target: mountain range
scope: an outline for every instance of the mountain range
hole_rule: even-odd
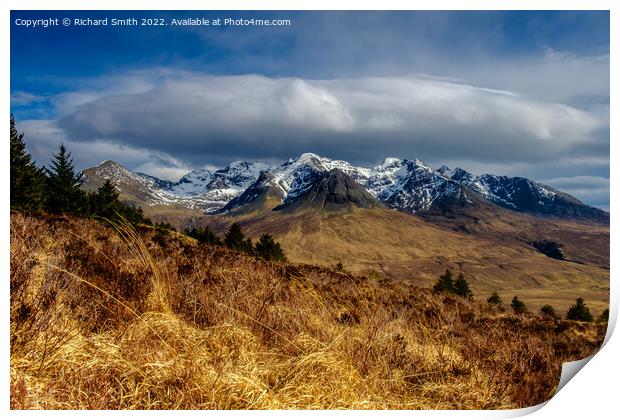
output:
[[[297,208],[303,205],[316,206],[310,199],[329,198],[329,189],[342,188],[346,192],[324,209],[350,204],[365,207],[383,206],[412,214],[423,215],[439,214],[444,215],[467,213],[471,209],[483,207],[496,207],[538,216],[591,221],[601,223],[609,223],[609,214],[599,209],[586,205],[574,197],[543,184],[521,177],[500,176],[489,174],[475,175],[460,168],[451,169],[446,166],[434,169],[417,159],[386,158],[381,164],[371,168],[355,166],[345,161],[326,158],[312,153],[305,153],[278,166],[254,161],[237,161],[224,168],[213,171],[202,169],[189,172],[176,183],[129,170],[112,161],[106,161],[96,167],[84,170],[85,188],[93,190],[109,179],[118,187],[124,199],[142,207],[166,206],[197,211],[207,214],[237,213],[265,206],[265,200],[272,204],[275,211]],[[323,192],[314,196],[308,192],[319,187]]]
[[[255,162],[235,162],[222,169],[192,171],[174,183],[129,170],[110,160],[84,171],[86,189],[95,190],[109,178],[119,190],[121,199],[139,205],[153,221],[168,221],[178,228],[209,226],[217,235],[223,235],[232,222],[239,223],[247,236],[255,240],[264,233],[269,233],[281,244],[290,262],[331,266],[341,263],[352,272],[379,281],[396,281],[429,288],[447,268],[464,273],[476,295],[487,296],[496,291],[508,297],[517,295],[532,305],[550,304],[563,311],[580,295],[599,311],[608,305],[609,287],[609,214],[585,204],[572,196],[526,178],[491,175],[475,175],[459,168],[433,168],[419,160],[388,158],[375,167],[367,168],[307,153],[278,165]]]

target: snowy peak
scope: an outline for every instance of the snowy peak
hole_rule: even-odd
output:
[[[369,169],[356,167],[345,161],[328,159],[312,153],[304,153],[295,159],[291,159],[280,166],[273,171],[274,175],[272,182],[282,190],[286,200],[290,200],[302,194],[311,187],[321,174],[337,169],[348,175],[357,182],[363,183],[368,179]]]
[[[129,170],[112,161],[106,161],[83,172],[86,177],[85,188],[95,189],[107,179],[111,180],[124,195],[139,205],[172,205],[201,210],[206,213],[230,211],[240,208],[255,209],[270,205],[292,206],[297,199],[308,200],[308,194],[314,194],[314,199],[332,204],[332,198],[356,204],[360,188],[372,198],[391,208],[415,214],[439,211],[443,214],[482,204],[500,206],[511,210],[545,216],[564,217],[591,220],[608,223],[610,214],[588,206],[571,196],[525,178],[486,174],[477,176],[461,168],[452,169],[445,165],[435,170],[418,159],[385,158],[382,163],[372,168],[359,167],[342,160],[334,160],[312,153],[304,153],[277,166],[255,161],[237,161],[219,170],[198,169],[189,173],[175,183]],[[354,195],[344,199],[347,191],[353,191]],[[325,184],[328,174],[331,178],[330,185]],[[367,197],[359,200],[368,201]]]
[[[175,186],[174,191],[180,196],[194,196],[205,192],[207,186],[213,178],[212,172],[206,169],[201,169],[192,171],[181,178]]]
[[[261,172],[265,171],[269,171],[273,169],[271,165],[255,161],[237,161],[224,168],[216,171],[213,175],[213,182],[217,182],[219,186],[224,186],[230,188],[245,189],[258,179]]]
[[[411,160],[404,159],[402,160],[392,160],[376,167],[373,174],[369,179],[368,186],[372,194],[376,196],[379,200],[391,207],[413,213],[426,212],[439,205],[443,206],[447,203],[454,202],[467,202],[468,198],[466,194],[457,182],[450,180],[417,159]]]

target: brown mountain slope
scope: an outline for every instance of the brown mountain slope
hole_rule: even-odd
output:
[[[201,221],[222,233],[233,220],[241,223],[247,235],[255,238],[265,232],[272,234],[282,244],[290,261],[324,265],[331,265],[340,262],[349,270],[371,277],[382,277],[428,288],[446,268],[463,272],[470,281],[472,289],[480,300],[497,290],[506,302],[517,294],[535,311],[545,304],[551,304],[563,312],[581,295],[597,313],[609,305],[609,271],[603,264],[608,256],[608,231],[603,227],[541,219],[519,215],[512,217],[491,219],[475,232],[456,231],[453,226],[442,227],[421,218],[393,210],[352,208],[338,212],[307,210],[287,214],[279,211],[264,210],[236,216],[208,216]],[[559,260],[548,257],[529,244],[537,236],[561,239],[568,258],[583,262]]]

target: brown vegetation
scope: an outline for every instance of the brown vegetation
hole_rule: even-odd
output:
[[[353,273],[370,276],[377,274],[424,288],[432,287],[435,281],[447,268],[465,275],[475,296],[484,299],[496,291],[508,302],[516,293],[530,306],[539,308],[545,304],[551,304],[564,314],[579,296],[583,297],[594,312],[599,315],[609,304],[609,226],[539,218],[502,210],[500,216],[484,215],[475,225],[477,231],[463,232],[447,222],[463,224],[463,220],[443,218],[441,222],[433,223],[424,218],[393,210],[356,208],[349,211],[329,212],[308,211],[285,215],[272,210],[243,215],[227,216],[206,216],[203,221],[221,234],[233,220],[240,223],[245,233],[254,238],[265,232],[271,234],[284,248],[290,261],[328,266],[341,262]],[[563,244],[566,260],[551,259],[529,244],[542,239],[552,240]]]
[[[110,228],[100,222],[69,217],[35,218],[12,214],[11,221],[11,408],[83,409],[382,408],[398,409],[511,408],[535,405],[551,397],[557,385],[562,361],[584,358],[599,349],[607,324],[586,324],[530,314],[516,315],[505,308],[439,294],[381,276],[368,278],[315,266],[265,262],[215,246],[198,246],[193,240],[172,232],[164,235],[146,227],[138,233],[127,227]]]

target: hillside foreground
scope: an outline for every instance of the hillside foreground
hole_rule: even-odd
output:
[[[567,321],[528,313],[516,316],[508,308],[434,293],[424,288],[380,276],[356,276],[348,272],[311,265],[266,262],[216,246],[201,246],[183,235],[144,227],[136,231],[123,225],[115,229],[100,221],[68,217],[38,218],[11,214],[11,407],[15,409],[329,409],[502,409],[532,406],[551,398],[558,383],[562,363],[591,355],[599,349],[608,325]]]

